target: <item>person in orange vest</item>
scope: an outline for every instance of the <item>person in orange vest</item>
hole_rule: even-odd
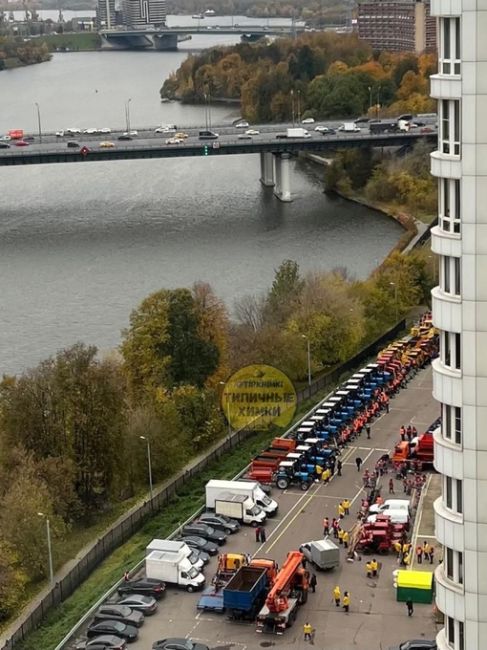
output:
[[[423,549],[421,545],[418,545],[416,548],[416,557],[418,564],[422,564]]]
[[[323,536],[325,537],[329,535],[329,521],[328,517],[325,517],[323,520]]]

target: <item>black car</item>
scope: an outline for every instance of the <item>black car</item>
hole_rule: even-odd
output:
[[[134,580],[127,580],[120,584],[118,588],[119,595],[135,593],[150,596],[159,600],[164,595],[165,587],[164,582],[155,579],[145,578],[146,579]]]
[[[170,638],[159,640],[153,643],[152,648],[154,650],[209,650],[209,647],[207,645],[192,641],[191,639],[179,638]]]
[[[430,640],[420,639],[418,640],[412,640],[406,641],[402,643],[397,646],[391,647],[390,650],[437,650],[437,645],[435,640]]]
[[[210,557],[208,553],[201,550],[199,550],[195,548],[191,548],[192,553],[191,554],[188,559],[189,559],[192,564],[194,564],[195,560],[199,559],[203,561],[204,565],[207,565],[210,561]]]
[[[102,635],[79,643],[75,646],[76,650],[126,650],[127,646],[125,639],[123,639],[114,635]]]
[[[0,142],[0,148],[5,148],[3,149],[10,148],[10,144],[6,142]]]
[[[86,633],[88,638],[96,637],[102,635],[114,635],[120,638],[124,638],[128,641],[135,641],[138,637],[138,629],[132,625],[128,625],[120,621],[114,620],[106,620],[102,621],[96,621],[89,625]]]
[[[176,541],[184,541],[190,548],[194,548],[198,550],[204,551],[210,555],[216,555],[218,552],[218,546],[214,543],[196,535],[189,536],[183,536]]]
[[[130,141],[133,139],[130,135],[126,134],[119,135],[117,139],[120,141]]]
[[[336,134],[336,129],[330,127],[326,132],[321,132],[321,135],[325,136],[328,135],[332,135]]]
[[[183,527],[182,532],[183,535],[194,535],[202,537],[207,540],[222,545],[226,542],[226,535],[222,532],[216,530],[209,525],[203,523],[190,523]]]
[[[201,515],[198,519],[198,523],[202,523],[208,525],[217,530],[221,530],[227,535],[237,532],[240,528],[240,525],[238,521],[229,518],[221,515],[215,515],[214,513],[206,512]]]
[[[139,611],[146,616],[154,614],[157,609],[157,600],[151,596],[135,593],[126,595],[116,604],[119,606],[127,606],[133,610]]]
[[[139,628],[144,622],[144,614],[140,611],[135,610],[126,605],[108,604],[107,605],[103,605],[95,612],[94,617],[95,621],[110,620],[114,620],[119,621],[128,625],[132,625]]]
[[[79,148],[80,146],[80,144],[78,142],[74,141],[68,141],[67,143],[67,147],[70,148]]]
[[[24,141],[29,142],[34,142],[35,139],[34,136],[24,136],[23,139]]]

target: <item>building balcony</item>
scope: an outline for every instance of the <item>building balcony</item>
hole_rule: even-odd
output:
[[[462,376],[461,371],[452,369],[443,365],[440,358],[433,360],[433,395],[436,400],[442,403],[453,405],[462,405]],[[434,321],[434,313],[433,318]]]
[[[436,226],[431,229],[431,250],[436,254],[445,256],[461,258],[462,254],[462,244],[461,235],[456,233],[446,231],[439,227],[441,226]]]
[[[452,332],[461,332],[462,324],[462,304],[461,297],[446,293],[438,286],[431,291],[432,299],[432,306],[433,320],[436,327],[442,330]]]
[[[431,16],[436,16],[440,17],[443,16],[447,17],[454,16],[461,16],[462,12],[462,0],[431,0],[430,12]]]
[[[438,427],[433,434],[434,442],[434,465],[436,470],[440,473],[458,479],[463,479],[463,451],[461,446],[449,441],[442,436],[441,427]]]
[[[456,583],[446,577],[443,570],[443,562],[436,567],[434,572],[436,593],[436,604],[442,613],[458,620],[463,620],[465,616],[465,599],[463,586]],[[451,646],[445,646],[451,650]]]
[[[462,515],[454,512],[445,507],[442,495],[434,501],[433,506],[435,518],[435,530],[436,538],[439,543],[452,549],[460,552],[464,552],[464,519]]]
[[[431,166],[431,174],[436,177],[444,178],[461,179],[462,175],[462,168],[461,157],[459,156],[444,154],[437,150],[430,154]]]
[[[438,99],[461,99],[462,95],[462,79],[460,75],[452,75],[436,74],[430,76],[431,87],[431,91],[430,93],[431,97]]]

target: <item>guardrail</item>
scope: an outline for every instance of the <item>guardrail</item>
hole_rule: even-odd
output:
[[[149,517],[165,506],[185,483],[212,462],[254,433],[248,430],[239,430],[216,444],[202,456],[195,459],[174,477],[154,490],[153,498],[133,508],[119,519],[104,535],[79,554],[80,556],[75,565],[57,574],[54,586],[45,588],[44,593],[27,608],[24,613],[4,634],[0,640],[1,650],[11,650],[41,623],[48,611],[68,598],[75,590],[108,555],[134,534]],[[380,337],[360,351],[345,363],[321,376],[310,385],[297,392],[298,403],[305,401],[327,386],[335,384],[339,381],[343,374],[355,368],[378,351],[389,340],[396,336],[405,329],[406,321],[403,319]],[[61,650],[67,642],[91,613],[91,610],[85,615],[63,640],[56,650]],[[290,428],[284,435],[289,436],[314,411],[314,406],[308,413]],[[120,583],[116,583],[102,598],[106,599],[111,595]],[[248,469],[248,465],[236,477],[240,477]],[[188,521],[195,517],[196,512]]]

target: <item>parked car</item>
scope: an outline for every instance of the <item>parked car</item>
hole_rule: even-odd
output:
[[[153,643],[152,648],[154,650],[209,650],[208,646],[204,644],[192,641],[191,639],[179,638],[170,638],[159,640]]]
[[[196,547],[192,547],[192,549],[193,553],[197,555],[197,558],[202,560],[205,566],[206,565],[210,562],[210,555],[206,552],[202,550],[197,549]]]
[[[240,525],[238,521],[221,515],[215,515],[214,513],[206,512],[201,515],[198,519],[199,523],[207,524],[217,530],[221,530],[227,535],[237,532],[240,528]]]
[[[76,650],[126,650],[127,644],[125,640],[115,635],[102,635],[79,643],[75,646]]]
[[[164,595],[165,589],[165,583],[156,579],[144,578],[146,579],[134,580],[127,580],[120,584],[118,588],[118,592],[120,595],[133,593],[151,596],[154,598],[159,599]]]
[[[397,646],[393,646],[388,650],[437,650],[437,645],[435,640],[429,640],[422,639],[418,640],[411,640],[401,643]]]
[[[96,621],[88,626],[86,633],[88,638],[91,638],[105,634],[112,635],[125,639],[130,642],[135,641],[138,637],[138,631],[136,627],[132,625],[128,625],[120,621],[114,620],[105,620],[101,621]]]
[[[144,614],[140,611],[135,610],[125,605],[108,604],[100,606],[93,616],[96,621],[106,620],[119,621],[128,625],[132,625],[139,628],[144,622]]]
[[[126,595],[116,604],[119,606],[127,606],[133,610],[139,611],[144,614],[145,617],[153,614],[157,611],[157,602],[155,598],[151,596],[135,593]]]
[[[203,523],[193,522],[183,527],[182,532],[183,535],[196,535],[202,537],[207,540],[216,543],[221,546],[226,542],[226,535],[222,532],[216,530],[209,525]]]
[[[183,541],[189,546],[196,549],[201,550],[211,555],[216,555],[218,552],[218,546],[214,543],[203,538],[195,535],[189,536],[190,535],[181,537],[176,541]]]

